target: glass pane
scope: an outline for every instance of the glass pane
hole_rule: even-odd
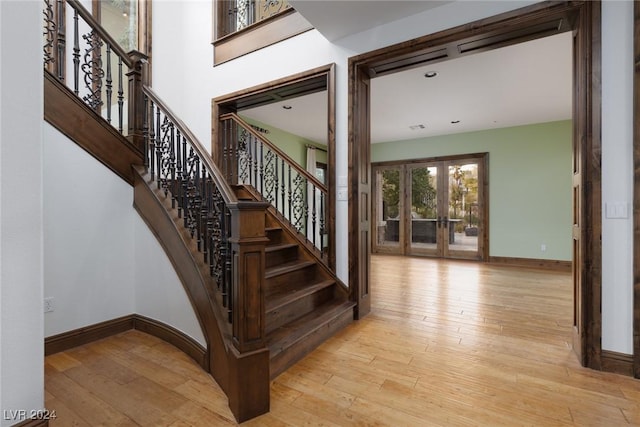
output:
[[[400,238],[400,198],[401,194],[400,185],[400,169],[396,170],[386,170],[378,171],[376,178],[377,179],[378,197],[377,239],[378,245],[386,245],[384,244],[398,245]]]
[[[436,249],[437,245],[437,167],[420,167],[411,170],[411,243],[413,248]]]
[[[134,0],[104,0],[100,2],[101,8],[101,24],[125,51],[138,50],[137,24],[138,16],[138,2]]]
[[[448,212],[449,220],[449,249],[452,250],[478,252],[478,234],[480,223],[478,204],[478,167],[477,163],[462,163],[449,166],[448,170],[449,174],[449,192],[448,196],[449,206]]]

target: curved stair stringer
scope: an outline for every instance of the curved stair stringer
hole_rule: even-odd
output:
[[[265,393],[264,386],[253,384],[247,393],[247,387],[252,381],[252,371],[246,367],[268,365],[268,351],[239,354],[232,343],[230,326],[217,296],[212,290],[216,286],[189,232],[183,225],[183,219],[178,217],[177,209],[171,207],[171,197],[166,197],[163,191],[155,188],[155,184],[143,167],[134,166],[134,207],[156,237],[170,260],[190,300],[207,342],[207,347],[203,369],[210,373],[228,397],[230,408],[239,422],[269,411],[269,383],[266,382],[266,403],[264,397]],[[247,410],[247,400],[262,403]],[[253,394],[261,396],[257,398]]]

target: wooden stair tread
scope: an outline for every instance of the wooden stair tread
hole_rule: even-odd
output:
[[[304,287],[282,292],[276,293],[268,297],[266,303],[266,310],[270,311],[278,309],[294,301],[335,284],[334,280],[329,279],[308,285]]]
[[[277,265],[277,266],[270,267],[265,270],[265,276],[267,279],[284,274],[290,272],[303,269],[317,264],[313,261],[297,260],[293,261]]]
[[[293,243],[278,243],[280,244],[267,245],[265,248],[265,253],[274,252],[285,249],[288,249],[296,247],[296,248],[300,245]]]
[[[273,331],[267,338],[267,345],[270,351],[270,356],[272,359],[317,330],[330,323],[342,313],[353,308],[356,304],[351,301],[338,301],[334,300],[319,307],[314,311],[299,318]]]

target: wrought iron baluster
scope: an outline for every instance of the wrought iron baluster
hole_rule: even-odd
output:
[[[112,86],[111,56],[111,48],[110,44],[106,44],[106,53],[107,61],[106,69],[107,67],[106,74],[106,97],[107,119],[108,123],[111,123]]]
[[[320,222],[319,220],[320,226],[320,250],[323,256],[324,256],[324,250],[325,220],[325,206],[324,199],[325,195],[324,192],[320,192]]]
[[[260,159],[258,157],[258,138],[253,137],[254,145],[254,154],[255,158],[254,167],[254,177],[253,184],[254,188],[258,189],[258,163]]]
[[[247,171],[246,176],[248,180],[248,185],[255,185],[252,181],[252,176],[251,172],[253,168],[253,161],[252,144],[251,144],[253,137],[249,132],[247,135],[245,154],[245,158],[248,158],[247,165]]]
[[[274,156],[274,163],[275,179],[274,194],[274,198],[276,211],[279,211],[278,205],[279,195],[279,178],[278,157],[275,153]]]
[[[143,97],[144,108],[143,109],[143,130],[144,152],[144,163],[145,168],[149,168],[149,125],[148,121],[149,117],[148,112],[148,108],[149,100],[146,94]]]
[[[231,214],[228,208],[225,205],[225,240],[224,249],[225,269],[224,292],[226,296],[226,304],[228,315],[228,322],[232,324],[233,318],[233,295],[232,272],[232,262],[233,256],[229,239],[231,232]]]
[[[102,80],[105,74],[102,68],[102,59],[101,48],[104,44],[94,29],[88,33],[83,35],[83,39],[87,44],[88,48],[85,48],[84,61],[81,68],[84,74],[84,79],[85,87],[89,92],[81,99],[91,108],[98,113],[100,113],[100,108],[103,103],[101,99],[102,85]]]
[[[122,58],[118,55],[118,93],[117,100],[118,106],[118,118],[119,116],[118,125],[118,129],[121,134],[123,133],[124,121],[124,101],[123,78],[123,62]]]
[[[186,227],[186,223],[187,211],[186,213],[187,205],[187,198],[188,180],[187,157],[187,142],[183,135],[181,155],[182,157],[182,191],[181,189],[182,198],[181,205],[183,209],[184,223]]]
[[[221,150],[222,158],[222,171],[223,175],[227,181],[230,181],[229,166],[228,152],[227,147],[229,135],[229,130],[230,120],[223,120],[221,128],[222,128],[221,139],[222,137],[222,152]]]
[[[261,141],[260,144],[260,165],[259,169],[260,185],[260,193],[264,196],[265,189],[264,188],[264,145]]]
[[[155,157],[155,128],[154,123],[155,105],[152,100],[150,103],[150,110],[146,112],[148,113],[149,131],[149,144],[150,146],[148,155],[151,172],[151,177],[152,181],[155,180]]]
[[[177,133],[175,150],[176,156],[176,164],[174,180],[174,189],[175,195],[174,200],[177,200],[178,208],[178,217],[180,218],[182,215],[182,207],[183,209],[182,200],[182,161],[181,150],[183,136],[178,128]]]
[[[78,11],[74,8],[74,14],[73,18],[74,24],[74,45],[73,49],[74,79],[74,92],[76,96],[79,96],[79,80],[80,58],[79,35],[79,20]]]
[[[156,110],[156,139],[155,143],[156,155],[156,162],[157,162],[156,166],[157,176],[156,180],[157,188],[160,189],[161,169],[160,159],[161,157],[161,151],[159,145],[161,138],[161,113],[159,105]]]
[[[288,199],[288,215],[287,219],[291,222],[292,214],[292,182],[291,171],[291,167],[292,166],[288,165],[288,195],[287,193]]]
[[[286,208],[285,201],[286,196],[285,173],[285,162],[283,158],[281,160],[281,169],[282,177],[281,188],[282,212],[284,213]]]
[[[65,21],[66,17],[65,8],[65,2],[62,0],[57,0],[57,15],[56,13],[57,21],[57,56],[56,60],[57,64],[57,77],[59,80],[64,82],[66,78],[66,69],[65,71],[66,63],[66,25]]]
[[[316,246],[316,192],[316,188],[314,184],[311,184],[312,192],[312,212],[311,216],[312,230],[312,239],[311,239],[314,246]],[[308,236],[308,232],[307,230],[307,234]]]

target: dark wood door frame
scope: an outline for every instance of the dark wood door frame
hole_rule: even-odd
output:
[[[576,292],[575,306],[579,308],[576,322],[578,353],[581,364],[594,369],[602,369],[601,326],[601,68],[601,2],[584,1],[580,2],[544,2],[363,54],[349,59],[349,178],[350,186],[349,209],[349,281],[354,300],[359,302],[364,294],[369,298],[368,277],[370,246],[366,246],[361,234],[363,220],[371,210],[370,181],[364,174],[370,174],[369,106],[369,85],[363,83],[372,77],[482,51],[493,49],[571,30],[574,34],[574,142],[582,167],[580,204],[577,208],[582,221],[579,265],[582,281]],[[367,314],[368,304],[359,309],[359,316]]]
[[[327,172],[325,176],[328,194],[327,209],[329,213],[326,225],[330,238],[329,267],[335,271],[335,250],[337,239],[335,232],[335,187],[336,183],[335,166],[335,63],[323,66],[246,89],[218,97],[212,100],[212,111],[211,115],[212,125],[211,153],[215,163],[220,164],[221,148],[218,144],[218,135],[219,117],[223,114],[283,100],[326,90],[327,94]]]
[[[633,373],[635,378],[640,378],[640,7],[638,3],[634,1],[634,65],[635,69],[634,76],[634,107],[633,118],[634,116],[633,139],[634,175],[633,227],[634,233],[633,271],[634,276],[633,341],[633,349],[634,353],[633,364]]]

